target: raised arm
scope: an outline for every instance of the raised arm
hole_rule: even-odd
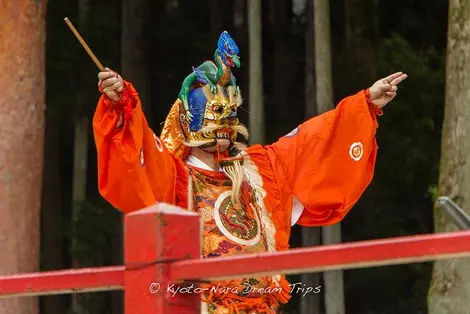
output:
[[[373,178],[377,149],[375,134],[378,126],[377,115],[381,115],[381,108],[396,96],[397,86],[407,76],[399,72],[377,82],[371,87],[341,101],[335,109],[308,120],[293,131],[266,148],[281,184],[287,185],[290,192],[289,197],[295,197],[304,208],[298,224],[306,226],[318,226],[332,224],[341,220],[359,199]]]
[[[125,213],[153,205],[159,201],[175,203],[176,159],[169,153],[159,139],[149,127],[143,113],[138,94],[130,82],[123,81],[121,77],[109,69],[99,74],[99,86],[103,93],[98,103],[93,120],[93,128],[98,160],[98,185],[100,194],[115,207]]]

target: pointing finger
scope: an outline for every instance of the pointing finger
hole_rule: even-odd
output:
[[[396,85],[397,85],[408,77],[407,74],[403,74],[398,77],[394,79],[390,82],[390,84],[395,86]]]
[[[396,72],[396,73],[390,75],[383,79],[383,81],[387,82],[388,83],[389,83],[396,78],[402,75],[404,73],[400,72]]]

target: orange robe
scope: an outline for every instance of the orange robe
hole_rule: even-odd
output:
[[[217,256],[253,252],[287,250],[290,233],[293,201],[297,200],[304,208],[297,223],[304,226],[323,226],[339,222],[355,204],[372,180],[374,170],[377,148],[375,137],[377,126],[377,111],[368,100],[368,91],[362,91],[341,101],[335,109],[307,121],[275,143],[265,146],[255,145],[242,152],[244,159],[244,168],[258,220],[228,220],[223,208],[226,186],[223,175],[188,165],[168,151],[162,142],[149,127],[144,116],[138,95],[131,83],[125,82],[126,92],[120,103],[113,103],[104,95],[100,98],[93,121],[95,140],[98,153],[98,170],[99,190],[102,196],[124,214],[153,205],[157,202],[166,202],[201,213],[208,227],[204,234],[203,245],[204,257],[213,256],[215,251],[220,252]],[[282,276],[275,276],[264,281],[263,285],[279,284],[286,290],[288,284]],[[263,303],[268,302],[272,308],[277,308],[277,302],[286,302],[289,297],[283,293],[272,300],[263,299]],[[240,308],[249,311],[262,311],[260,304],[250,306],[242,302]],[[215,294],[213,301],[229,308],[231,304],[226,304]],[[121,126],[119,122],[123,111],[127,117]],[[254,245],[251,241],[256,235],[260,242]],[[212,195],[204,194],[204,183]],[[261,236],[257,235],[261,228]]]

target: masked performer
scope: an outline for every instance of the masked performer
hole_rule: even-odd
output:
[[[291,226],[297,223],[303,226],[324,226],[339,222],[359,199],[373,177],[377,147],[375,136],[378,125],[377,116],[382,114],[381,108],[396,96],[397,86],[407,76],[400,72],[380,80],[370,87],[342,100],[335,109],[307,121],[271,145],[244,146],[249,132],[238,120],[237,109],[243,102],[231,68],[240,66],[237,45],[225,31],[220,37],[213,61],[202,62],[184,81],[178,98],[170,109],[161,136],[157,137],[147,124],[137,92],[131,84],[109,69],[99,73],[99,87],[103,94],[98,103],[93,122],[98,158],[99,189],[102,196],[124,214],[163,202],[173,204],[200,214],[204,222],[203,245],[203,257],[207,258],[245,253],[274,252],[288,249]],[[290,296],[290,287],[283,275],[256,278],[245,278],[214,284],[226,288],[221,291],[214,289],[202,296],[204,313],[276,313],[280,303],[286,303]]]

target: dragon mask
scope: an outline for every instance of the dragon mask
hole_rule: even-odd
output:
[[[237,112],[238,107],[241,105],[241,96],[239,91],[235,96],[231,87],[228,87],[226,92],[222,87],[217,86],[217,93],[213,94],[207,85],[193,90],[189,93],[188,102],[190,111],[193,117],[190,122],[183,113],[180,116],[180,121],[183,132],[185,136],[186,145],[192,147],[210,147],[216,145],[216,139],[229,139],[232,143],[236,142],[237,136],[241,135],[247,138],[248,134],[247,129],[239,123]],[[184,109],[180,105],[181,113]]]
[[[245,148],[245,143],[249,136],[247,128],[238,121],[237,109],[242,105],[242,97],[231,68],[240,65],[238,55],[238,48],[227,32],[222,32],[218,42],[218,47],[214,54],[214,61],[205,61],[184,79],[177,101],[173,104],[162,131],[161,138],[168,150],[181,159],[185,160],[192,147],[206,148],[216,146],[217,139],[229,139],[231,144],[227,150],[220,155],[216,156],[225,173],[229,176],[233,184],[232,198],[234,203],[238,200],[240,188],[244,177],[242,163],[239,152]]]
[[[238,107],[242,104],[241,92],[234,93],[232,87],[224,88],[217,86],[217,91],[214,95],[210,90],[208,85],[191,90],[188,96],[188,105],[193,119],[188,119],[181,101],[177,100],[174,104],[165,122],[161,137],[167,148],[177,156],[184,159],[192,146],[202,148],[216,146],[216,139],[229,139],[231,143],[229,150],[229,155],[233,156],[237,154],[239,150],[245,148],[244,144],[249,136],[247,128],[239,122],[237,111]]]
[[[236,155],[248,138],[248,131],[238,120],[237,110],[242,102],[241,94],[232,71],[232,67],[239,67],[240,63],[238,55],[239,49],[235,42],[225,30],[220,36],[214,54],[214,61],[206,61],[197,67],[193,67],[193,72],[184,79],[178,98],[168,116],[161,136],[169,150],[184,160],[188,152],[188,148],[195,147],[205,148],[215,146],[218,139],[229,139],[231,143],[230,156]]]

